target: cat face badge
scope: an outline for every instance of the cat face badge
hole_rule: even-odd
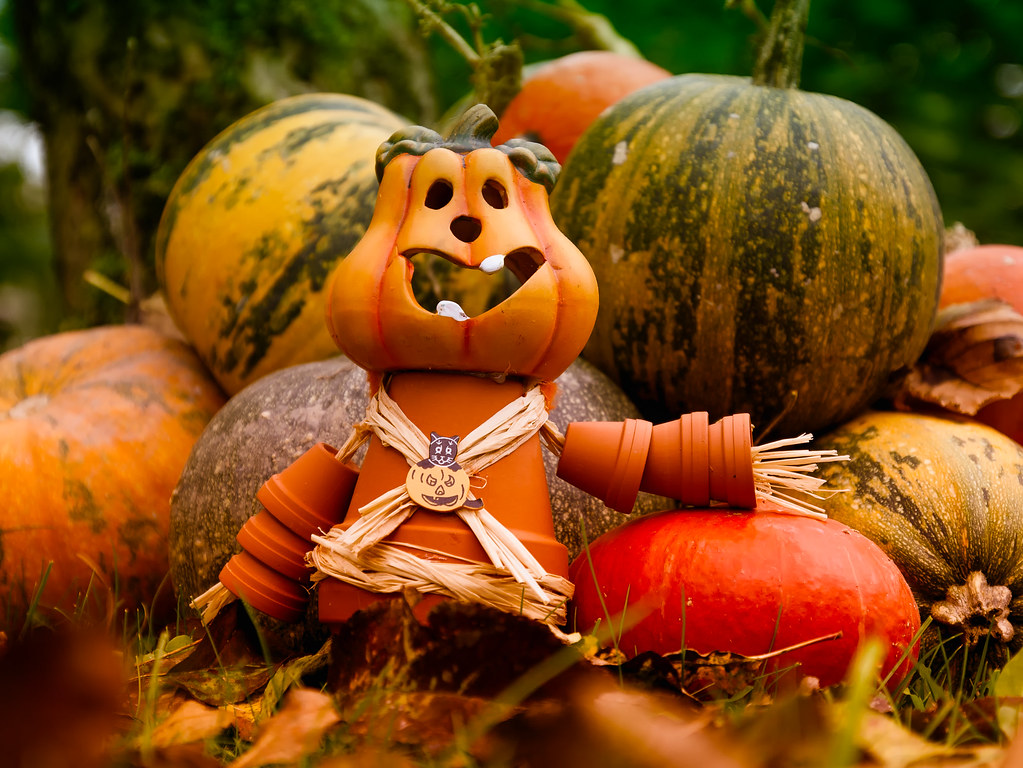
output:
[[[449,437],[440,436],[431,432],[428,458],[414,464],[407,473],[405,485],[407,493],[413,502],[422,507],[437,512],[450,512],[462,507],[477,508],[483,506],[480,499],[467,500],[470,488],[468,475],[456,461],[459,436]]]

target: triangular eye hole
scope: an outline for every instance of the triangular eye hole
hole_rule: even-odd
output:
[[[490,179],[482,186],[482,196],[485,202],[491,207],[497,209],[505,209],[508,205],[508,200],[507,193],[503,185],[496,180]]]
[[[428,209],[437,210],[444,208],[451,200],[453,196],[453,187],[449,181],[441,179],[432,183],[426,195],[424,203]]]

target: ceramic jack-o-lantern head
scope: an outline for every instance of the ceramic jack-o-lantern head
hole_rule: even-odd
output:
[[[355,362],[370,371],[426,370],[475,372],[553,380],[579,355],[592,329],[597,309],[597,285],[587,260],[552,221],[547,199],[561,166],[544,146],[518,139],[493,148],[489,141],[499,123],[485,104],[469,109],[447,139],[418,125],[397,133],[377,151],[377,172],[381,182],[375,213],[364,237],[336,269],[327,295],[328,328],[340,349]],[[420,307],[413,294],[411,280],[417,257],[431,254],[442,257],[466,270],[480,270],[498,281],[510,273],[520,285],[502,303],[471,318],[453,301],[442,300],[437,307]]]

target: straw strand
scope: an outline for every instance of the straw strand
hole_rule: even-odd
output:
[[[790,449],[790,446],[808,443],[812,440],[812,434],[804,433],[799,436],[781,439],[760,445],[751,446],[755,492],[758,499],[771,500],[789,512],[825,520],[827,516],[823,508],[803,497],[822,500],[843,490],[837,489],[823,489],[824,480],[810,474],[818,469],[820,463],[850,460],[848,455],[838,455],[836,450]]]

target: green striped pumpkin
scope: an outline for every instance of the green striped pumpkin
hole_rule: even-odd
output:
[[[366,99],[339,94],[307,94],[279,100],[237,121],[212,140],[188,165],[168,198],[156,238],[157,273],[171,316],[227,394],[233,394],[263,375],[290,366],[340,354],[326,328],[323,292],[328,275],[364,234],[374,209],[378,187],[374,164],[376,150],[391,134],[407,125],[405,119]],[[467,312],[481,313],[477,305],[497,303],[504,285],[479,279],[478,271],[462,270],[438,257],[418,264],[412,287],[420,304],[433,308],[440,298],[456,300]]]
[[[932,636],[925,645],[950,636],[964,635],[977,657],[984,651],[990,661],[1005,662],[1010,652],[1023,648],[1023,447],[995,429],[964,418],[900,412],[868,411],[816,440],[813,448],[830,449],[850,456],[850,461],[824,464],[817,473],[832,489],[844,489],[823,502],[828,515],[856,529],[879,545],[896,562],[911,587],[923,617],[933,618]]]
[[[614,105],[591,125],[568,158],[551,201],[555,222],[590,259],[601,291],[600,313],[584,356],[615,379],[649,417],[661,419],[696,410],[709,410],[712,419],[735,412],[749,412],[760,427],[780,416],[779,433],[815,430],[841,421],[877,398],[892,372],[915,361],[928,339],[940,288],[943,221],[930,181],[910,148],[889,125],[865,109],[839,98],[799,91],[790,70],[761,64],[752,80],[732,76],[682,75],[649,86]]]
[[[289,365],[327,357],[338,353],[326,330],[322,290],[332,267],[360,239],[370,218],[378,189],[373,166],[376,147],[405,122],[388,110],[362,98],[317,93],[282,99],[246,116],[220,133],[187,166],[168,198],[156,237],[157,272],[170,314],[225,391],[232,395],[259,376]]]

